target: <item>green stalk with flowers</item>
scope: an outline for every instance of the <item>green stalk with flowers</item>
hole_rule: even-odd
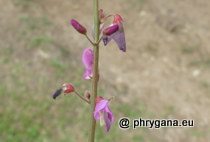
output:
[[[76,90],[72,84],[63,84],[62,88],[57,89],[53,95],[54,100],[63,93],[65,94],[74,93],[81,99],[86,103],[90,105],[90,124],[89,137],[88,142],[94,142],[96,124],[96,120],[99,121],[101,126],[104,126],[105,131],[107,132],[109,131],[114,120],[114,116],[108,105],[111,99],[105,99],[101,96],[97,96],[98,84],[99,78],[100,76],[98,63],[99,61],[99,45],[102,40],[105,46],[111,41],[114,40],[118,46],[121,51],[126,52],[126,46],[124,30],[123,25],[123,21],[122,17],[118,14],[110,15],[106,15],[102,9],[99,10],[99,5],[98,0],[93,0],[94,25],[91,31],[92,39],[88,36],[86,28],[79,23],[79,22],[73,19],[69,21],[70,23],[76,31],[85,36],[92,45],[94,49],[88,48],[84,49],[82,57],[82,61],[86,70],[82,77],[85,79],[92,80],[92,93],[86,92],[86,96],[83,96]],[[113,22],[107,27],[104,26],[104,23],[108,21],[106,20],[113,17]]]

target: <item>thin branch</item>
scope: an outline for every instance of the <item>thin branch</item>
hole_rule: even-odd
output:
[[[84,101],[89,104],[90,104],[90,101],[89,101],[83,97],[80,93],[75,90],[74,93]]]
[[[103,38],[103,36],[101,36],[99,40],[98,39],[97,43],[94,44],[98,45],[99,45],[99,44]]]
[[[87,34],[85,34],[86,37],[90,43],[94,46],[97,44],[95,43],[89,38]]]
[[[104,23],[109,17],[113,16],[113,14],[111,14],[107,16],[101,21],[100,22],[100,23]]]

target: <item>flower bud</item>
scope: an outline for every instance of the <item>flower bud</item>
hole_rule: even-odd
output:
[[[70,22],[73,27],[80,33],[85,35],[87,32],[86,28],[81,25],[80,23],[73,19],[70,21]]]
[[[99,9],[99,18],[100,20],[104,18],[105,16],[103,9]]]
[[[111,35],[117,31],[118,31],[119,27],[118,24],[113,24],[115,25],[110,26],[103,30],[103,34],[108,36]]]
[[[89,99],[90,99],[91,96],[89,92],[87,90],[85,93],[86,98]]]
[[[57,89],[52,96],[53,99],[55,99],[62,94],[62,88],[58,89]]]
[[[74,88],[73,85],[69,84],[63,84],[63,92],[65,93],[69,93],[74,92]]]
[[[98,96],[96,99],[96,103],[101,102],[99,101],[103,100],[105,99],[101,96]]]

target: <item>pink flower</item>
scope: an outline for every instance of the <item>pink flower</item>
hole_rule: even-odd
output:
[[[71,20],[70,21],[71,24],[74,28],[75,29],[80,33],[85,35],[87,32],[86,28],[83,26],[77,21],[73,19]]]
[[[74,92],[75,89],[74,89],[73,85],[69,84],[63,84],[63,92],[65,93],[69,93]]]
[[[83,76],[85,79],[91,79],[93,75],[93,70],[94,56],[93,50],[89,48],[87,48],[83,51],[82,60],[82,61],[85,67],[86,71]]]
[[[103,34],[107,36],[114,34],[117,30],[118,32],[119,27],[118,24],[113,24],[115,25],[112,25],[108,27],[103,30]]]
[[[109,131],[111,127],[111,122],[112,124],[114,120],[114,116],[113,114],[108,106],[109,102],[109,100],[105,100],[103,97],[99,96],[96,100],[96,104],[95,108],[94,115],[95,120],[100,120],[100,125],[104,126],[106,132],[108,132]]]
[[[123,25],[123,21],[122,17],[118,14],[117,14],[115,15],[114,16],[113,25],[116,25],[116,23],[119,27],[119,29],[115,32],[112,34],[108,36],[104,35],[106,36],[103,36],[103,41],[105,46],[113,39],[117,44],[120,50],[123,50],[121,51],[126,52],[126,44],[124,30]]]

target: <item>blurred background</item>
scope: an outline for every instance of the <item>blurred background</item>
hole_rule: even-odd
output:
[[[113,0],[100,0],[100,7],[107,13],[117,13],[123,16],[126,35],[127,49],[126,53],[121,52],[113,41],[105,48],[101,43],[100,52],[100,72],[99,95],[108,97],[115,96],[110,106],[115,116],[115,120],[110,132],[106,134],[103,129],[97,126],[96,141],[101,142],[183,142],[207,142],[210,138],[210,56],[210,16],[210,2],[206,0]],[[73,83],[82,94],[91,87],[90,82],[82,78],[84,71],[81,59],[83,49],[91,46],[84,36],[77,33],[69,24],[69,20],[73,18],[77,20],[90,30],[93,23],[92,0],[0,0],[0,126],[0,142],[79,142],[86,141],[88,135],[89,107],[74,95],[62,96],[55,100],[51,98],[52,93],[64,83]],[[166,128],[156,129],[138,128],[134,130],[130,129],[125,131],[118,128],[118,120],[122,117],[160,119],[195,119],[195,128]]]

